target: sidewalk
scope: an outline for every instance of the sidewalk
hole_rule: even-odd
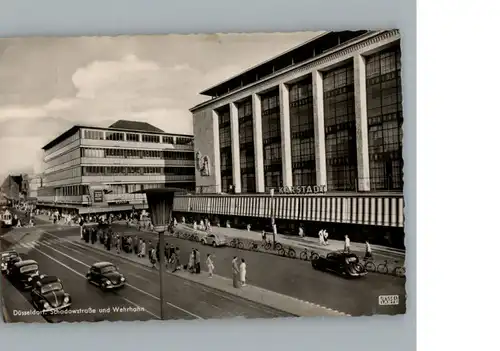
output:
[[[232,280],[215,274],[211,279],[207,272],[203,270],[201,274],[192,274],[183,270],[173,273],[167,270],[166,274],[174,275],[193,282],[221,291],[228,293],[253,302],[262,304],[272,308],[286,312],[299,317],[339,316],[349,316],[347,314],[324,307],[310,302],[304,301],[288,296],[251,285],[239,288],[234,288],[232,284]],[[112,251],[107,251],[99,244],[92,245],[81,240],[80,237],[68,237],[67,240],[83,246],[90,247],[107,255],[113,256],[142,265],[151,269],[148,258],[140,258],[132,254],[117,254]]]

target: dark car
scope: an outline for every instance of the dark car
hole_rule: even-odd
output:
[[[0,260],[1,268],[1,272],[6,274],[9,263],[9,262],[14,261],[17,259],[20,260],[19,254],[15,251],[13,250],[9,250],[11,251],[2,252],[1,255],[1,262]]]
[[[10,268],[8,272],[8,276],[11,281],[22,289],[26,290],[32,287],[32,282],[33,278],[39,275],[39,267],[37,262],[33,260],[21,260],[13,265],[11,269]]]
[[[43,313],[55,313],[55,312],[67,309],[71,306],[71,296],[65,292],[62,283],[60,279],[54,276],[39,276],[39,279],[33,280],[33,288],[31,292],[31,296],[32,302],[35,308]]]
[[[336,252],[331,252],[324,256],[320,256],[311,260],[313,268],[318,270],[334,272],[335,273],[343,276],[352,278],[365,276],[367,274],[366,270],[363,266],[359,264],[359,259],[356,254],[340,251]]]
[[[89,283],[93,284],[100,287],[101,289],[106,290],[114,289],[123,287],[125,285],[126,281],[125,277],[119,272],[117,267],[113,264],[109,262],[97,262],[91,266],[86,276]]]

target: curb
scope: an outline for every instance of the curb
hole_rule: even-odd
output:
[[[183,269],[181,274],[177,274],[170,272],[168,270],[163,272],[175,276],[193,283],[202,285],[209,288],[228,294],[232,294],[250,302],[262,304],[274,309],[291,314],[294,317],[304,317],[343,316],[350,316],[352,315],[317,304],[286,295],[272,291],[269,291],[274,295],[308,305],[315,308],[322,310],[328,314],[324,315],[301,315],[296,313],[296,311],[291,312],[291,311],[265,303],[256,299],[252,299],[225,290],[221,288],[215,287],[185,276]],[[94,249],[103,253],[109,254],[115,257],[123,259],[129,262],[150,268],[150,266],[141,262],[135,261],[124,255],[123,256],[86,243],[82,243],[69,240],[69,241],[85,247],[95,248]],[[252,286],[259,290],[269,290],[261,288],[257,286]],[[219,275],[225,280],[229,280],[230,279]]]

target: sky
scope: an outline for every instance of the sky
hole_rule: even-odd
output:
[[[199,92],[301,43],[319,34],[317,31],[296,33],[180,35],[57,38],[18,38],[0,39],[0,178],[10,173],[32,173],[41,171],[42,146],[62,132],[76,124],[106,127],[120,119],[144,121],[172,133],[192,134],[192,116],[188,109],[209,98],[199,95]]]

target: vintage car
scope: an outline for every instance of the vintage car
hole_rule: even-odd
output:
[[[119,272],[117,267],[113,264],[109,262],[97,262],[91,266],[86,276],[88,282],[97,286],[104,290],[114,289],[123,287],[125,285],[126,281],[125,277]]]
[[[1,254],[1,258],[0,262],[1,266],[1,272],[6,274],[8,266],[9,262],[14,261],[17,259],[20,260],[19,254],[15,251],[13,250],[9,250],[11,251],[2,252]]]
[[[333,272],[342,276],[351,278],[362,277],[366,275],[367,273],[366,269],[361,265],[359,263],[359,259],[356,254],[340,251],[335,252],[331,252],[326,255],[317,257],[311,260],[312,266],[315,269],[325,271]]]
[[[35,277],[39,275],[39,267],[37,262],[33,260],[21,260],[13,265],[8,271],[8,276],[12,283],[18,286],[22,289],[26,290],[32,288],[32,281]]]
[[[38,276],[41,278],[34,280],[31,296],[32,302],[35,308],[43,313],[52,313],[66,309],[68,309],[71,305],[71,296],[65,292],[62,283],[60,279],[54,276]]]
[[[215,247],[225,246],[227,244],[226,237],[222,235],[214,233],[208,233],[201,238],[200,242],[204,245],[209,245]]]

